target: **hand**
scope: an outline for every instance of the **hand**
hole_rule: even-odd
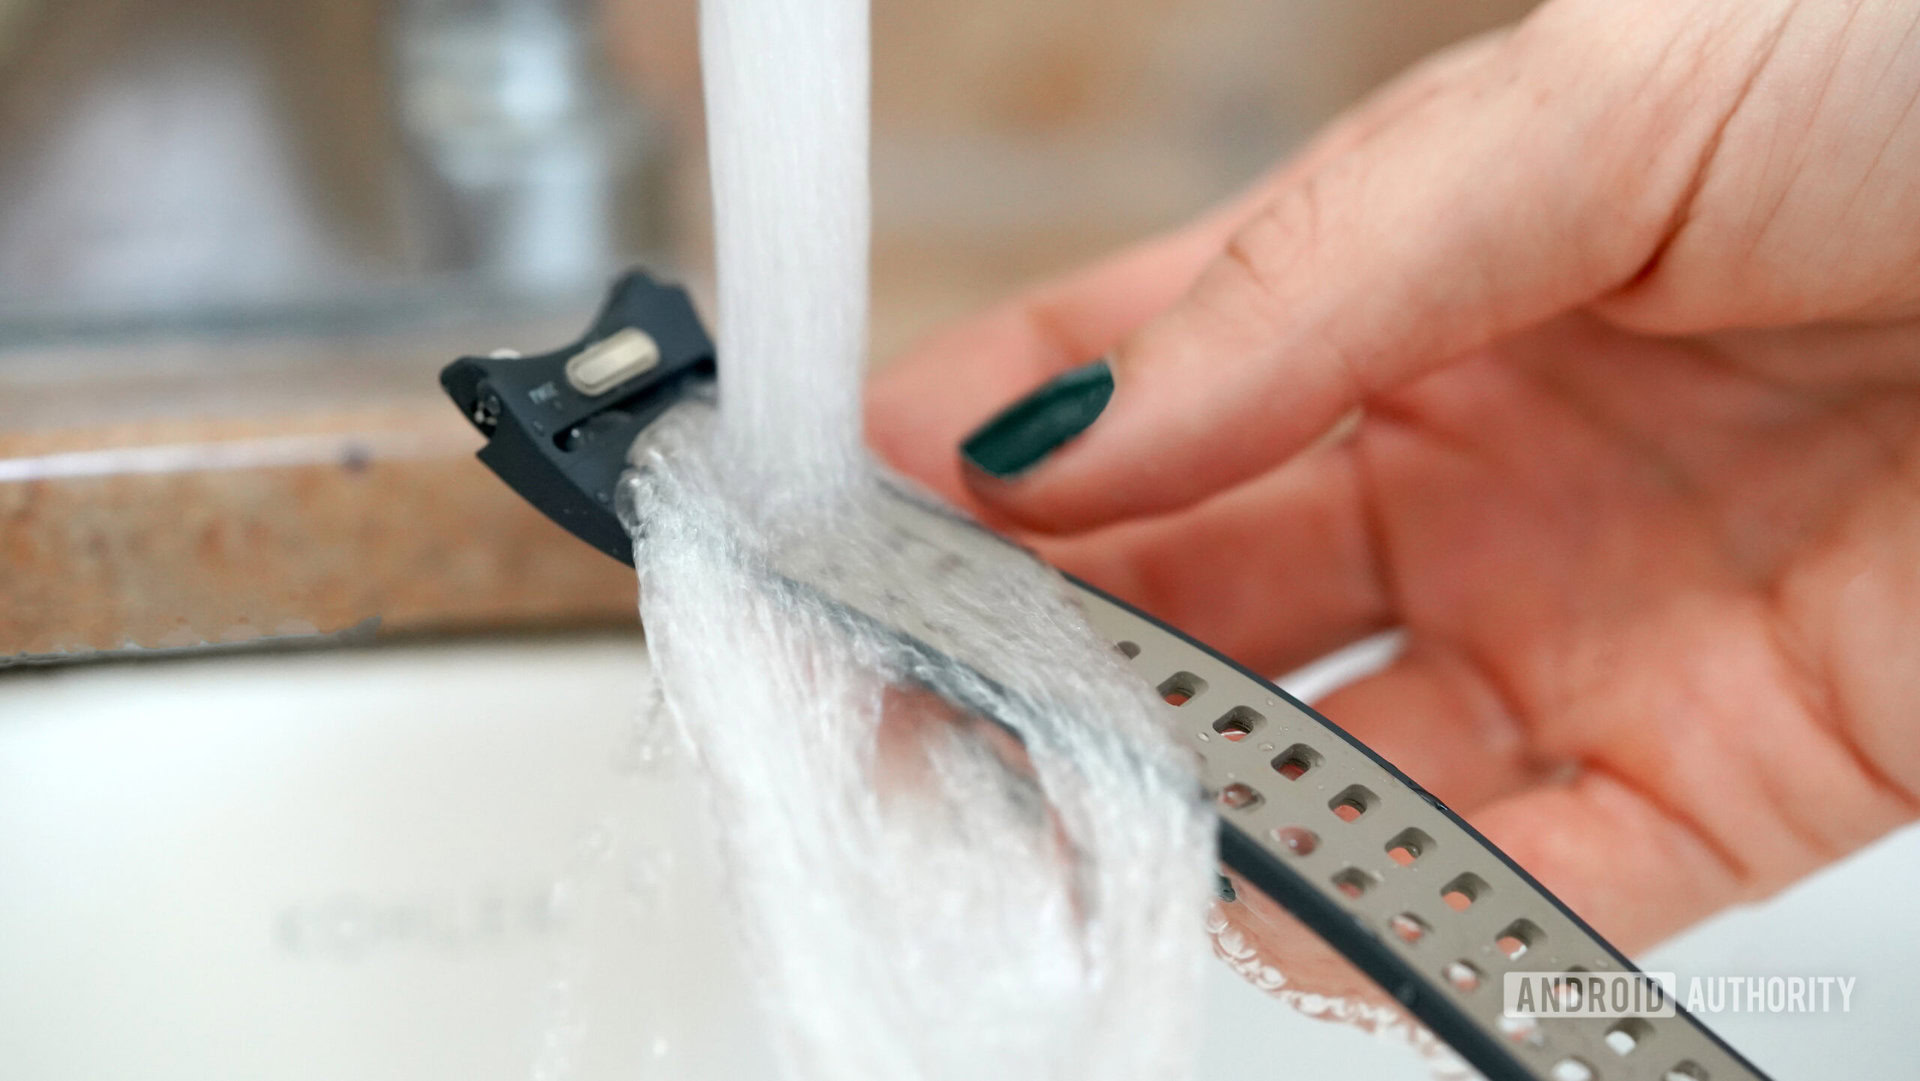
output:
[[[1440,55],[1361,107],[1260,188],[1214,216],[939,335],[879,375],[869,396],[870,439],[894,463],[1012,530],[1060,565],[1190,631],[1257,669],[1276,673],[1382,627],[1406,628],[1404,656],[1323,703],[1325,711],[1449,802],[1615,941],[1636,950],[1729,903],[1763,895],[1875,838],[1920,812],[1920,44],[1920,2],[1553,0],[1517,28]],[[1050,410],[1002,424],[966,465],[955,447],[1009,401],[1103,353],[1112,367],[1069,377]]]

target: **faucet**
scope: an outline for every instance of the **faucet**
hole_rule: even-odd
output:
[[[164,0],[133,5],[109,0],[23,1],[0,26],[0,327],[38,313],[71,327],[76,315],[175,323],[209,313],[262,313],[437,299],[469,289],[537,301],[589,287],[635,254],[656,252],[662,241],[663,124],[607,75],[591,6],[579,0]]]

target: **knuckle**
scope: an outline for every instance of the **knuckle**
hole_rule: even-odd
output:
[[[1322,205],[1318,178],[1310,177],[1288,188],[1269,201],[1230,237],[1222,254],[1222,265],[1230,278],[1218,302],[1230,307],[1242,317],[1256,321],[1262,330],[1278,330],[1296,290],[1295,279],[1302,267],[1311,265],[1322,234]]]

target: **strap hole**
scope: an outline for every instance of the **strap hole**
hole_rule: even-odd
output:
[[[1457,960],[1450,963],[1442,970],[1442,974],[1447,983],[1460,993],[1471,993],[1479,988],[1481,981],[1481,973],[1475,966],[1465,960]]]
[[[1422,919],[1411,913],[1401,913],[1389,919],[1389,927],[1398,938],[1409,944],[1416,944],[1425,938],[1431,929]]]
[[[1346,822],[1354,822],[1378,805],[1378,797],[1362,786],[1352,784],[1342,791],[1329,802],[1329,807],[1337,817]]]
[[[1357,899],[1379,882],[1378,878],[1367,871],[1353,867],[1348,867],[1335,874],[1332,879],[1335,886],[1343,895],[1350,899]]]
[[[1509,961],[1515,961],[1519,959],[1544,940],[1544,933],[1531,921],[1524,919],[1517,919],[1496,936],[1496,945],[1502,955]]]
[[[1229,809],[1242,810],[1257,806],[1262,800],[1260,794],[1247,784],[1240,782],[1234,782],[1225,786],[1220,793],[1220,802]]]
[[[1489,892],[1485,882],[1472,873],[1465,873],[1450,881],[1441,891],[1442,898],[1449,907],[1455,911],[1464,911]]]
[[[1256,730],[1266,720],[1260,713],[1243,706],[1237,706],[1213,723],[1213,729],[1230,742],[1238,742]]]
[[[1544,1044],[1544,1037],[1538,1021],[1531,1017],[1512,1017],[1503,1015],[1498,1022],[1501,1032],[1512,1042],[1518,1045],[1537,1048]]]
[[[1652,1026],[1641,1018],[1626,1018],[1619,1021],[1608,1030],[1605,1036],[1606,1045],[1617,1055],[1626,1056],[1632,1052],[1652,1034]]]
[[[1274,758],[1271,763],[1274,770],[1288,780],[1297,780],[1321,764],[1322,760],[1320,755],[1310,747],[1304,744],[1294,744]]]
[[[1434,843],[1430,837],[1418,829],[1409,828],[1396,835],[1387,845],[1387,854],[1398,866],[1409,866],[1432,849]]]
[[[1172,706],[1182,706],[1204,692],[1207,686],[1206,682],[1192,673],[1181,671],[1175,673],[1160,684],[1157,690],[1162,699]]]
[[[1566,1058],[1555,1064],[1550,1075],[1553,1081],[1597,1081],[1599,1075],[1585,1061],[1575,1058]]]
[[[1273,830],[1272,835],[1279,844],[1293,855],[1303,857],[1311,854],[1318,848],[1319,838],[1313,831],[1298,826],[1288,826]]]
[[[1136,643],[1129,640],[1123,640],[1115,643],[1115,648],[1120,655],[1129,660],[1137,658],[1140,654],[1142,648]]]
[[[1705,1069],[1689,1060],[1681,1062],[1670,1068],[1662,1077],[1662,1081],[1709,1081],[1709,1075]]]

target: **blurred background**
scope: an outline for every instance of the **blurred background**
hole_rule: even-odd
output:
[[[0,661],[327,635],[625,623],[629,608],[618,570],[565,540],[466,460],[476,438],[437,399],[435,372],[453,356],[505,346],[539,351],[573,338],[614,270],[637,259],[707,291],[708,223],[694,0],[0,0],[0,502],[12,571],[0,609]],[[1185,219],[1255,177],[1341,106],[1430,48],[1517,15],[1520,0],[1075,0],[945,5],[880,0],[875,6],[875,357],[1014,287]]]
[[[560,533],[471,460],[478,439],[439,397],[436,370],[459,353],[548,349],[575,336],[613,270],[639,260],[708,294],[708,223],[693,0],[0,0],[0,798],[0,1074],[27,1079],[728,1077],[759,1061],[686,793],[653,767],[631,573]],[[1254,178],[1344,105],[1428,50],[1523,14],[1524,0],[986,0],[960,5],[874,0],[874,356],[880,360],[945,319],[1191,215]],[[1842,1045],[1868,1076],[1898,1076],[1905,1033],[1891,1005],[1920,992],[1867,929],[1901,924],[1886,879],[1920,863],[1909,835],[1774,905],[1717,922],[1652,961],[1733,971],[1873,972],[1860,991],[1884,1016],[1724,1026],[1784,1078]],[[1424,1077],[1412,1055],[1345,1029],[1306,1025],[1221,970],[1208,1070],[1266,1077]]]

